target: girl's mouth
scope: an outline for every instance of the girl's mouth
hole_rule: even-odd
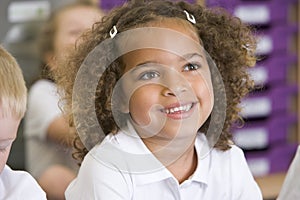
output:
[[[179,114],[187,112],[191,110],[196,103],[190,103],[182,105],[161,109],[162,112],[168,114]]]

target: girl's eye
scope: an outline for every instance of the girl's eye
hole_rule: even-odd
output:
[[[156,78],[160,76],[158,72],[154,71],[148,71],[150,72],[146,72],[141,75],[139,79],[142,80],[150,80]]]
[[[190,64],[185,65],[183,68],[183,70],[184,72],[189,71],[194,71],[199,69],[200,67],[200,65],[196,64],[188,63]]]

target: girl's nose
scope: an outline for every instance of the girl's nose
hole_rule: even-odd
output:
[[[182,75],[179,72],[172,68],[167,68],[167,69],[164,73],[162,83],[164,87],[162,92],[164,96],[180,96],[188,90],[189,84],[188,80]]]
[[[178,82],[175,82],[171,84],[165,85],[162,92],[164,96],[180,96],[186,92],[187,90],[187,86],[186,88],[185,84],[180,81],[176,81]]]

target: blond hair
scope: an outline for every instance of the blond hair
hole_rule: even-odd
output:
[[[0,108],[1,112],[0,113],[0,117],[12,116],[21,119],[24,115],[26,110],[27,90],[23,76],[22,72],[17,62],[14,57],[1,46],[0,47]]]

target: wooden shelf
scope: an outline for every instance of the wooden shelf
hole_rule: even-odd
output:
[[[286,173],[275,173],[277,174],[273,174],[262,177],[259,177],[255,178],[262,192],[263,196],[263,198],[267,200],[276,199],[280,191],[286,175]]]

